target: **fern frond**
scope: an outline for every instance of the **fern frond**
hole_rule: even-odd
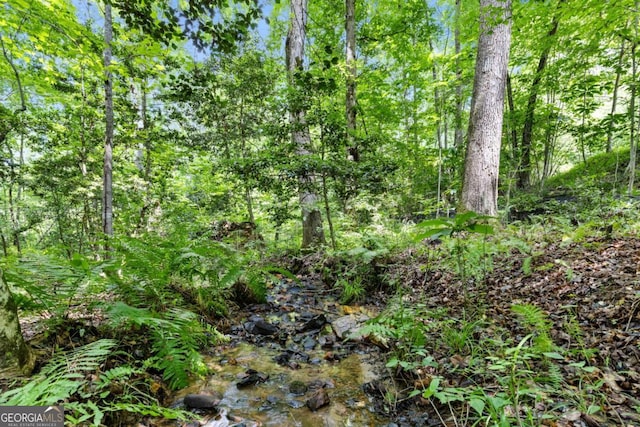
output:
[[[71,260],[64,258],[57,258],[51,255],[30,255],[19,259],[16,263],[3,266],[5,279],[27,304],[31,302],[37,307],[43,307],[48,310],[52,310],[63,301],[67,303],[88,285],[97,282],[98,275],[86,259],[79,255],[75,255]]]
[[[553,389],[557,389],[561,386],[564,381],[563,373],[561,369],[558,365],[554,363],[550,363],[547,367],[546,375],[542,378],[537,379],[541,382],[549,383]]]
[[[510,307],[512,311],[520,316],[526,325],[542,330],[547,333],[550,331],[551,325],[545,312],[538,307],[532,304],[515,304]]]
[[[115,325],[120,326],[131,324],[148,327],[151,331],[153,356],[151,365],[163,371],[163,376],[171,388],[176,389],[184,387],[189,384],[189,374],[201,375],[206,369],[199,351],[207,331],[196,314],[190,311],[175,308],[161,315],[142,308],[131,307],[120,302],[113,305],[109,310],[109,315]]]
[[[0,395],[0,404],[5,405],[30,406],[35,405],[53,405],[67,399],[79,390],[83,383],[86,373],[97,371],[111,353],[117,342],[109,339],[102,339],[86,345],[69,352],[58,354],[46,365],[42,369],[40,373],[35,376],[24,386],[8,391]]]
[[[529,304],[513,304],[510,309],[520,317],[533,335],[533,341],[535,349],[540,353],[549,352],[554,348],[554,344],[551,338],[550,333],[552,325],[544,311],[535,305]]]

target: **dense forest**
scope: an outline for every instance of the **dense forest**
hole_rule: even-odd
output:
[[[0,21],[0,406],[64,406],[65,425],[122,426],[481,426],[599,426],[640,424],[640,253],[637,170],[640,105],[639,92],[640,0],[391,0],[375,1],[239,0],[1,0]]]

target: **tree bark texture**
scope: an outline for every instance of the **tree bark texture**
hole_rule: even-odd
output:
[[[497,215],[497,199],[500,152],[504,107],[504,100],[511,35],[511,0],[481,0],[480,13],[480,32],[468,132],[468,143],[466,155],[461,205],[463,209],[487,215]]]
[[[305,172],[299,177],[299,199],[301,207],[303,235],[301,247],[306,248],[316,246],[325,242],[321,213],[319,207],[319,198],[315,192],[315,177],[313,173]],[[290,7],[290,25],[286,42],[286,62],[290,85],[295,87],[296,83],[295,73],[304,69],[304,47],[306,32],[307,10],[307,0],[291,0]],[[295,102],[290,109],[290,121],[292,128],[292,141],[296,147],[297,155],[303,158],[311,155],[311,139],[309,129],[306,120],[306,112],[299,102]]]
[[[111,6],[108,1],[105,6],[104,43],[105,41],[104,55],[104,61],[105,79],[104,83],[105,93],[105,126],[104,158],[103,179],[102,212],[103,232],[107,239],[105,245],[105,249],[108,253],[110,249],[109,237],[113,235],[113,198],[112,169],[113,161],[112,156],[114,125],[113,98],[113,79],[111,69],[113,28],[112,27],[112,19]]]
[[[25,342],[21,332],[16,305],[9,288],[4,278],[2,270],[0,270],[0,376],[7,377],[14,375],[28,375],[34,367],[35,358],[29,347]]]

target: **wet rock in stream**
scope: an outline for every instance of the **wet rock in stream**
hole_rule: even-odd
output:
[[[263,335],[267,336],[274,335],[278,333],[279,329],[278,327],[262,319],[258,318],[256,320],[247,322],[245,324],[245,328],[249,333],[257,335]]]
[[[266,304],[252,304],[244,307],[241,315],[236,316],[237,321],[229,325],[230,345],[214,349],[209,364],[215,373],[206,379],[206,388],[195,388],[188,391],[197,394],[202,390],[219,389],[222,397],[216,408],[216,412],[202,411],[204,418],[199,421],[201,425],[209,427],[272,426],[292,426],[292,419],[296,420],[296,426],[335,426],[342,425],[365,426],[383,425],[384,418],[372,406],[371,397],[362,390],[361,385],[378,377],[377,371],[385,372],[384,364],[374,369],[368,364],[366,354],[379,350],[363,341],[350,340],[349,336],[367,319],[366,315],[346,310],[329,295],[323,296],[323,289],[308,283],[295,284],[284,280],[270,289]]]
[[[304,395],[307,391],[307,386],[304,382],[300,381],[294,381],[289,384],[289,391],[291,394],[298,395]]]
[[[292,400],[288,400],[287,403],[290,407],[294,409],[298,409],[304,407],[306,403],[299,400],[291,399]]]
[[[348,339],[350,335],[356,332],[369,318],[369,317],[363,314],[357,315],[350,314],[345,316],[340,317],[331,322],[332,327],[337,337],[341,339]]]
[[[210,410],[215,409],[220,402],[220,395],[200,394],[187,394],[183,400],[184,405],[188,408],[193,409],[201,409]]]
[[[299,351],[293,350],[288,349],[276,356],[273,359],[278,365],[283,366],[287,366],[293,369],[297,369],[299,363],[308,363],[311,357],[307,354]]]
[[[244,420],[243,418],[228,414],[225,410],[221,410],[221,412],[216,416],[207,420],[199,422],[197,425],[203,427],[258,427],[262,424],[252,421]]]
[[[326,390],[323,388],[316,391],[306,402],[307,407],[312,411],[315,411],[325,406],[329,405],[330,399]]]
[[[264,382],[268,380],[269,377],[270,376],[264,373],[258,372],[252,369],[249,369],[240,380],[236,383],[236,387],[239,389],[255,385],[255,384]]]
[[[302,326],[298,330],[298,332],[303,332],[322,329],[321,328],[325,325],[327,321],[326,317],[324,314],[322,314],[315,316],[310,319]]]

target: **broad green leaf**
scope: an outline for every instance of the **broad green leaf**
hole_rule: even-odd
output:
[[[542,354],[548,358],[559,360],[564,360],[564,356],[559,353],[555,352],[546,352]]]
[[[485,401],[481,399],[477,398],[471,398],[468,403],[477,413],[480,417],[483,413],[485,405]]]

